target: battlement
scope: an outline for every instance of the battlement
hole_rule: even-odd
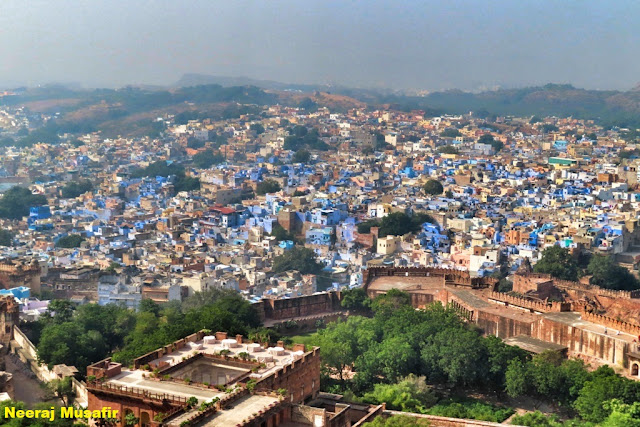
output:
[[[529,309],[538,312],[558,312],[571,311],[572,305],[571,303],[557,302],[546,302],[534,301],[526,298],[514,296],[505,293],[495,292],[491,292],[488,297],[489,301],[504,303],[505,306],[511,305],[517,307]]]
[[[458,286],[464,286],[474,288],[487,288],[497,283],[497,279],[486,277],[471,278],[468,271],[435,267],[371,267],[364,271],[363,279],[366,288],[375,277],[393,276],[418,277],[443,277],[445,281],[445,285]]]
[[[186,398],[166,393],[153,393],[148,390],[134,387],[121,386],[107,382],[103,383],[99,381],[95,381],[87,383],[87,388],[90,392],[97,393],[105,393],[125,397],[148,400],[153,400],[161,402],[168,402],[179,405],[185,405],[188,399]]]
[[[640,290],[626,291],[605,289],[598,286],[574,281],[562,280],[554,278],[550,274],[536,273],[529,273],[521,274],[515,274],[515,281],[519,281],[523,279],[535,280],[536,279],[545,279],[551,281],[555,287],[566,290],[567,289],[576,290],[593,293],[598,296],[605,296],[615,298],[635,299],[640,298]]]
[[[12,274],[27,274],[40,273],[40,268],[39,263],[35,260],[29,264],[21,263],[17,263],[10,260],[2,260],[0,263],[0,272],[6,272]]]
[[[155,350],[135,359],[133,363],[134,369],[138,369],[148,363],[174,351],[182,348],[188,343],[202,340],[206,333],[205,331],[200,331],[165,346]],[[221,336],[219,332],[216,333],[216,337]],[[216,338],[218,339],[222,339],[226,338],[226,333],[224,333],[224,338]]]
[[[254,305],[262,320],[279,320],[316,315],[323,313],[329,313],[343,310],[340,304],[341,300],[341,293],[334,291],[285,299],[276,299],[264,298]]]
[[[635,336],[640,336],[640,326],[636,325],[609,317],[583,311],[581,313],[582,319],[616,330],[628,333]]]
[[[111,362],[111,358],[106,358],[87,367],[87,376],[92,376],[98,379],[106,378],[110,378],[121,373],[122,365],[118,363]]]

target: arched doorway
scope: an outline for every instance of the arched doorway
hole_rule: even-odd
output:
[[[141,412],[140,419],[140,423],[141,427],[149,427],[150,425],[150,416],[148,412]]]
[[[122,422],[123,427],[124,426],[128,426],[128,420],[127,416],[130,414],[134,415],[133,414],[133,412],[130,408],[126,408],[124,411]],[[128,418],[131,419],[131,416]]]
[[[639,372],[639,366],[637,363],[633,363],[631,369],[631,375],[634,376],[638,376]]]

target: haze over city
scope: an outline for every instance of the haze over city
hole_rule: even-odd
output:
[[[629,1],[300,1],[0,0],[0,427],[486,427],[640,427],[640,112],[639,5]]]
[[[640,37],[640,6],[634,1],[517,1],[394,2],[377,0],[364,2],[320,1],[272,1],[268,2],[224,1],[122,1],[97,2],[4,0],[0,5],[0,58],[0,87],[43,84],[52,82],[77,83],[90,87],[116,87],[131,84],[171,85],[186,73],[247,77],[293,83],[327,83],[364,87],[436,90],[454,88],[469,90],[496,87],[518,87],[554,82],[594,89],[631,89],[640,79],[640,58],[636,55]]]

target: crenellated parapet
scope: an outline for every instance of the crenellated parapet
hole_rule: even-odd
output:
[[[450,269],[437,267],[371,267],[364,271],[363,280],[366,288],[374,278],[394,276],[399,277],[440,277],[444,279],[444,285],[469,287],[474,289],[491,287],[497,283],[497,279],[488,277],[482,277],[472,278],[467,270]]]
[[[506,293],[495,292],[491,292],[488,297],[489,301],[502,303],[506,306],[512,306],[529,309],[535,312],[560,312],[571,311],[572,307],[572,303],[560,302],[550,302],[534,301],[530,299],[510,295]]]

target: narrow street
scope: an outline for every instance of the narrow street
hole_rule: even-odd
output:
[[[54,398],[46,399],[52,395],[47,392],[44,384],[40,382],[32,372],[14,355],[7,355],[5,358],[6,370],[13,375],[13,384],[15,395],[15,400],[22,401],[30,406],[36,403],[47,402],[54,403],[60,405],[63,403],[58,399]]]

